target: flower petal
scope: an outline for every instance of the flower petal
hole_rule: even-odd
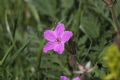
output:
[[[82,66],[84,65],[79,64],[78,69],[79,67],[79,70],[84,72],[86,67]]]
[[[80,80],[80,78],[78,77],[76,77],[71,80]]]
[[[71,80],[65,76],[60,76],[60,80]]]
[[[57,35],[58,36],[62,35],[63,31],[64,33],[65,28],[63,23],[58,23],[55,29],[55,32]]]
[[[46,53],[50,50],[54,49],[55,43],[53,42],[49,42],[44,46],[43,50],[45,54]]]
[[[47,29],[44,33],[44,38],[49,41],[55,41],[56,39],[56,37],[54,31],[48,30]]]
[[[70,31],[66,31],[62,34],[61,38],[63,42],[69,41],[69,40],[73,35],[74,34]]]
[[[64,50],[64,43],[59,43],[61,44],[56,44],[55,48],[54,46],[54,51],[58,53],[58,54],[62,54]]]
[[[87,63],[85,66],[86,69],[90,69],[91,67],[91,62],[90,61],[88,62]]]

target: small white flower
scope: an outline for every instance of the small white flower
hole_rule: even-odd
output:
[[[72,73],[79,74],[88,73],[92,72],[94,68],[91,68],[91,62],[89,62],[91,61],[87,62],[85,66],[80,64],[78,64],[79,71],[75,71]]]

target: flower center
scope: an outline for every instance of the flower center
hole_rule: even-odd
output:
[[[57,43],[61,43],[61,39],[59,37],[56,39]]]

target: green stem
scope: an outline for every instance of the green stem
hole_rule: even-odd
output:
[[[90,45],[84,57],[81,61],[81,62],[85,61],[85,60],[89,53],[93,43],[92,44],[92,40],[93,39],[89,38],[90,42]]]
[[[14,26],[13,33],[12,34],[14,40],[15,37],[16,30],[17,28],[17,24],[18,20],[16,18],[14,21]]]
[[[4,56],[0,62],[0,66],[3,64],[10,52],[14,47],[14,43],[8,50],[5,54]]]
[[[115,11],[115,7],[113,6],[110,8],[113,20],[113,24],[115,24],[113,26],[116,32],[119,32],[119,26],[120,28],[119,23],[118,21],[117,18]]]
[[[56,58],[58,62],[59,60],[59,64],[61,68],[62,69],[63,69],[67,75],[71,75],[71,73],[63,64],[60,60],[59,57],[59,55],[56,55]]]
[[[41,71],[41,67],[40,69],[41,64],[42,52],[41,50],[41,52],[38,56],[38,63],[37,68],[37,72],[38,78],[37,76],[38,80],[40,80],[40,77],[42,76],[40,76],[42,72]]]

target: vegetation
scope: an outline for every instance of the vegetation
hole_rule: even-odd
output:
[[[120,10],[120,0],[0,0],[0,80],[59,80],[60,76],[64,75],[72,78],[76,76],[80,76],[84,80],[103,80],[101,79],[108,80],[120,80],[120,53],[119,49],[120,45],[119,34]],[[44,31],[50,29],[54,29],[58,22],[64,23],[66,29],[73,32],[73,36],[71,40],[67,43],[65,43],[65,49],[63,54],[59,55],[52,51],[46,54],[43,51],[43,46],[45,45],[46,41],[43,36]],[[72,72],[80,69],[74,64],[87,64],[90,60],[91,65],[94,69],[89,73],[80,74],[75,74]],[[108,4],[109,1],[112,1],[111,4]],[[113,64],[113,66],[110,65]]]

